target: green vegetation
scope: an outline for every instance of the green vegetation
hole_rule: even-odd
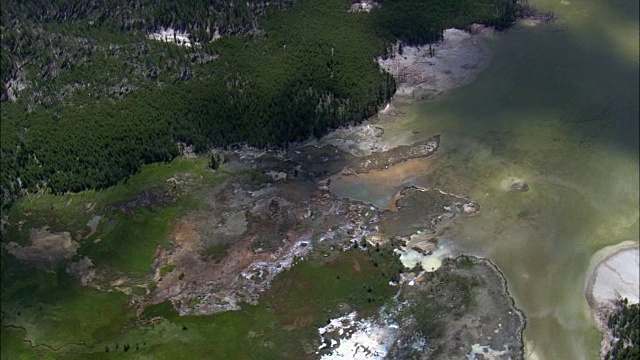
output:
[[[157,246],[168,246],[170,228],[177,215],[199,207],[196,197],[184,192],[167,180],[171,178],[177,178],[198,190],[199,186],[207,187],[220,181],[225,176],[206,171],[206,159],[188,160],[178,158],[169,164],[148,165],[127,182],[102,191],[89,191],[61,196],[42,194],[26,196],[14,204],[6,213],[10,220],[3,233],[4,241],[14,241],[24,245],[28,244],[30,229],[48,226],[52,232],[69,231],[74,239],[81,245],[72,261],[77,261],[82,257],[88,257],[95,267],[97,275],[112,280],[121,277],[128,280],[133,292],[145,287],[148,281],[152,288],[156,284],[151,279],[151,266]],[[28,266],[18,264],[13,257],[2,251],[2,301],[3,307],[15,302],[22,302],[15,289],[32,287],[46,289],[55,284],[43,273],[44,278],[34,275]],[[87,223],[96,213],[104,216],[98,225],[99,232],[87,238],[89,231]],[[168,194],[170,201],[156,194]],[[61,265],[63,273],[67,263]],[[151,195],[141,198],[140,194]]]
[[[375,247],[367,246],[366,240],[361,243],[360,248],[365,249],[369,256],[369,260],[376,269],[377,267],[381,276],[389,281],[398,283],[400,280],[400,274],[406,270],[403,264],[398,260],[398,256],[394,251],[396,245],[393,243],[380,247],[377,243]],[[358,249],[358,245],[354,243],[354,248]]]
[[[190,357],[243,359],[248,358],[302,358],[309,343],[319,337],[315,330],[329,319],[356,309],[363,316],[372,315],[397,292],[388,282],[401,266],[389,247],[368,247],[366,251],[337,252],[337,257],[301,261],[292,269],[278,276],[258,306],[244,306],[242,311],[206,316],[179,317],[170,302],[147,306],[138,318],[128,296],[120,292],[108,292],[82,286],[65,271],[67,262],[62,262],[55,272],[47,272],[19,262],[3,250],[1,258],[2,276],[0,280],[2,300],[2,358],[93,358],[126,356],[177,359]],[[157,245],[167,246],[170,227],[176,216],[198,208],[200,198],[226,176],[221,169],[215,172],[208,170],[208,158],[189,160],[178,158],[168,164],[147,165],[128,181],[105,190],[62,195],[39,194],[22,197],[7,211],[10,219],[28,219],[22,226],[12,220],[7,227],[8,233],[22,236],[26,240],[30,226],[50,225],[52,231],[69,231],[81,246],[76,257],[87,256],[92,260],[98,276],[104,276],[106,289],[112,279],[127,278],[120,288],[154,288],[152,264]],[[87,239],[87,221],[96,213],[105,216],[98,225],[98,232]],[[171,201],[167,202],[157,195],[170,191]],[[194,307],[200,301],[194,297],[188,303]],[[215,252],[226,252],[226,246],[219,246]],[[155,203],[141,202],[145,199],[156,199]],[[148,322],[157,317],[164,318],[159,322]],[[171,265],[159,271],[169,272]],[[157,197],[146,198],[149,193]],[[135,207],[127,207],[136,201]]]
[[[508,27],[522,10],[514,0],[452,0],[430,1],[408,0],[382,0],[380,10],[372,12],[380,29],[387,32],[397,39],[408,45],[419,45],[438,41],[442,39],[442,30],[452,27],[466,28],[473,23],[480,23],[494,26],[500,29]]]
[[[207,159],[188,160],[179,158],[168,164],[147,165],[127,182],[101,191],[89,191],[61,196],[38,194],[23,197],[7,211],[10,221],[3,236],[8,241],[20,241],[26,246],[29,230],[47,225],[54,232],[69,231],[81,247],[71,261],[76,261],[85,256],[89,257],[99,278],[95,284],[110,288],[110,280],[121,278],[125,281],[123,285],[135,293],[146,286],[155,287],[151,266],[157,246],[168,246],[170,227],[178,214],[198,208],[199,204],[191,194],[183,191],[182,185],[197,193],[221,181],[224,175],[207,170]],[[89,349],[96,343],[118,336],[124,328],[132,325],[136,318],[135,309],[130,306],[130,296],[117,292],[108,292],[82,286],[65,271],[68,261],[62,261],[53,273],[21,263],[3,249],[0,259],[1,270],[0,289],[2,308],[2,358],[49,358],[60,357],[49,348],[68,354]],[[98,226],[99,232],[85,239],[89,232],[86,223],[96,213],[104,215]],[[158,194],[171,194],[170,203]],[[181,184],[174,185],[169,179],[177,179]]]
[[[3,359],[18,359],[22,360],[33,359],[53,359],[54,357],[51,351],[45,348],[35,348],[30,347],[28,342],[24,338],[24,332],[22,329],[12,328],[3,328],[0,333],[0,343],[1,355]]]
[[[319,136],[340,125],[357,122],[374,114],[380,104],[388,100],[395,91],[394,79],[379,70],[374,58],[385,54],[397,38],[410,44],[437,40],[445,27],[467,25],[473,22],[495,23],[512,21],[516,11],[502,12],[498,8],[516,8],[512,2],[503,0],[463,1],[390,1],[371,13],[348,13],[349,0],[302,1],[283,11],[274,11],[288,5],[288,1],[273,2],[268,6],[255,2],[231,8],[228,2],[212,2],[205,5],[198,1],[173,7],[160,3],[121,0],[118,7],[112,3],[58,2],[37,5],[9,0],[2,8],[2,61],[3,97],[0,152],[2,204],[6,206],[23,193],[47,189],[56,194],[108,187],[138,171],[142,164],[172,160],[178,153],[176,141],[193,144],[200,153],[215,145],[227,147],[245,143],[260,147],[280,146],[312,136]],[[163,26],[192,31],[193,40],[202,41],[202,45],[188,48],[146,39],[146,32]],[[29,84],[14,103],[9,103],[8,81],[13,80]],[[203,42],[214,35],[205,32],[203,24],[209,22],[226,34],[237,34],[209,42]]]
[[[78,257],[88,256],[97,268],[112,279],[123,275],[143,286],[150,272],[150,266],[158,245],[168,245],[170,227],[179,214],[199,208],[198,188],[213,186],[226,176],[221,173],[213,173],[207,170],[207,160],[203,158],[195,160],[178,158],[168,164],[157,164],[147,165],[137,174],[128,180],[108,189],[97,191],[92,190],[74,194],[67,194],[60,196],[49,194],[38,194],[25,196],[4,213],[11,219],[3,235],[8,241],[14,241],[24,245],[28,243],[30,229],[48,226],[51,232],[69,231],[73,239],[79,239]],[[94,214],[101,214],[103,218],[98,225],[100,234],[85,238],[89,232],[87,223]],[[186,184],[196,187],[194,192],[187,193],[171,182],[170,178],[178,179]]]
[[[160,272],[159,273],[161,277],[163,277],[167,274],[171,272],[175,269],[176,265],[174,264],[165,264],[160,268]]]
[[[411,305],[404,310],[399,317],[404,318],[409,317],[415,319],[416,331],[427,337],[438,337],[446,327],[441,318],[441,313],[452,314],[456,319],[463,315],[467,310],[475,304],[474,288],[480,284],[479,279],[472,276],[458,274],[451,272],[438,271],[427,275],[426,285],[418,290],[404,295]],[[410,323],[403,320],[402,323]]]
[[[146,318],[162,317],[167,318],[172,318],[178,315],[176,311],[171,303],[167,301],[164,302],[147,306],[143,311],[142,316]]]
[[[230,247],[230,244],[220,243],[216,244],[214,244],[207,247],[204,252],[204,255],[209,257],[213,260],[218,260],[222,258],[223,258],[227,251]]]
[[[385,55],[397,40],[412,44],[436,40],[443,28],[479,22],[493,23],[503,16],[488,0],[477,5],[468,2],[408,1],[389,2],[371,13],[348,13],[350,1],[340,0],[254,2],[232,6],[232,2],[200,1],[171,5],[146,0],[22,2],[8,0],[2,3],[1,48],[2,106],[0,110],[0,184],[3,212],[10,219],[1,239],[28,245],[30,229],[48,227],[51,232],[69,231],[80,246],[75,256],[51,272],[20,263],[1,249],[2,358],[95,358],[120,356],[178,358],[303,358],[317,335],[316,328],[337,315],[356,309],[363,316],[371,315],[396,292],[387,281],[396,280],[401,266],[389,249],[366,247],[366,251],[340,252],[336,259],[305,261],[278,277],[259,305],[217,315],[179,317],[167,302],[147,307],[139,319],[128,295],[155,288],[151,267],[157,249],[168,246],[170,228],[177,217],[202,206],[201,195],[228,175],[209,169],[225,162],[221,158],[179,159],[177,142],[193,145],[197,152],[246,144],[261,147],[283,146],[371,116],[396,91],[393,78],[379,69],[374,58]],[[146,32],[169,26],[187,31],[202,45],[188,48],[147,39]],[[110,292],[81,286],[66,271],[69,262],[78,262],[86,257],[92,261],[97,286],[120,289]],[[412,27],[416,10],[438,17],[438,22]],[[209,247],[206,255],[214,258],[226,252],[226,246]],[[90,233],[87,224],[99,213],[98,233]],[[11,81],[28,85],[18,94],[6,84]],[[227,36],[210,43],[216,29]],[[159,270],[163,276],[174,269],[167,264]],[[256,179],[265,180],[263,173],[254,173]]]
[[[473,261],[470,257],[466,256],[461,256],[456,259],[456,263],[459,268],[464,269],[468,269],[474,266],[474,262]]]
[[[55,273],[50,273],[18,263],[11,257],[3,253],[2,258],[2,337],[4,338],[8,323],[15,329],[22,329],[21,337],[35,345],[45,343],[52,348],[59,348],[72,343],[80,347],[84,343],[91,343],[117,335],[123,327],[135,318],[135,311],[128,304],[128,298],[123,294],[115,292],[106,292],[81,286],[66,273],[63,267]],[[24,343],[19,341],[14,344],[2,345],[2,357],[5,358],[5,349],[10,352]]]
[[[392,260],[375,268],[367,252],[354,250],[341,253],[331,261],[314,260],[301,262],[291,269],[277,277],[270,290],[263,294],[259,306],[244,306],[242,311],[224,313],[208,316],[179,316],[169,302],[147,306],[137,324],[133,326],[132,309],[126,307],[126,296],[116,293],[104,293],[81,287],[62,287],[58,292],[66,294],[64,298],[48,301],[44,295],[45,289],[33,296],[25,289],[24,294],[29,297],[29,307],[12,307],[22,312],[19,318],[14,312],[3,318],[2,338],[7,334],[13,337],[2,346],[2,356],[21,353],[30,358],[41,352],[43,358],[99,358],[126,355],[135,358],[180,359],[188,358],[263,359],[303,359],[311,341],[318,339],[317,328],[324,325],[328,319],[356,309],[363,317],[375,314],[380,306],[393,297],[397,289],[387,286],[388,278],[379,274],[395,264]],[[53,334],[39,330],[42,317],[22,321],[20,317],[29,317],[32,311],[43,317],[56,311],[61,318],[55,328],[62,333]],[[45,347],[31,349],[19,340],[24,336],[34,339],[36,344],[63,345],[63,340],[70,343],[84,341],[87,346],[66,346],[53,353]],[[26,335],[5,327],[9,319],[12,324],[21,321],[27,328]],[[63,302],[66,298],[72,304],[82,304],[90,299],[94,305],[70,310]],[[75,328],[81,316],[88,316],[82,329]],[[159,322],[145,324],[144,319],[164,318]],[[29,324],[37,321],[38,327]]]
[[[611,315],[608,322],[608,326],[612,331],[613,335],[616,339],[611,342],[612,349],[606,354],[606,359],[619,360],[628,360],[640,358],[640,304],[628,304],[628,299],[618,300],[617,307],[617,311]]]
[[[201,303],[201,299],[197,298],[191,298],[188,303],[189,307],[193,308]]]

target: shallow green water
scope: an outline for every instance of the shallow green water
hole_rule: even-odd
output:
[[[431,160],[429,175],[410,174],[399,178],[424,186],[434,186],[472,198],[482,206],[481,216],[467,223],[455,241],[461,250],[490,257],[505,272],[511,292],[528,319],[525,337],[528,359],[598,359],[600,336],[593,324],[584,296],[584,283],[590,257],[600,248],[629,239],[638,242],[638,117],[638,1],[591,1],[565,3],[536,0],[535,6],[558,13],[559,20],[551,26],[517,27],[502,34],[494,41],[495,55],[489,67],[470,86],[456,90],[431,102],[402,106],[403,116],[381,121],[387,138],[411,141],[437,134],[443,135],[438,157]],[[337,181],[334,186],[340,194],[368,199],[362,183],[350,187]],[[526,181],[532,189],[524,194],[506,191],[511,179]],[[375,179],[364,179],[364,185],[377,189],[382,187]],[[379,203],[389,198],[378,194],[368,198]],[[382,188],[393,189],[387,181]]]

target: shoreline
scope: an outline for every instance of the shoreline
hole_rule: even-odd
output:
[[[512,295],[509,290],[507,279],[502,271],[490,258],[486,257],[482,257],[470,254],[461,253],[461,254],[454,258],[455,259],[461,256],[473,257],[478,261],[485,264],[495,272],[502,282],[502,288],[510,300],[511,304],[511,308],[510,310],[515,312],[520,319],[520,326],[518,330],[520,340],[521,344],[520,353],[522,359],[526,358],[525,357],[525,352],[524,331],[526,327],[527,323],[527,319],[524,313],[517,305],[515,299]]]
[[[488,40],[495,36],[496,32],[492,27],[474,24],[469,31],[453,28],[443,30],[443,40],[435,44],[419,46],[402,46],[398,44],[394,45],[393,54],[387,58],[378,58],[377,61],[380,67],[388,72],[396,79],[397,87],[394,97],[406,97],[412,99],[432,99],[451,90],[468,85],[487,67],[493,54],[491,47]]]
[[[631,240],[627,240],[614,245],[607,246],[596,252],[591,258],[587,274],[584,292],[589,306],[592,310],[597,306],[597,302],[593,295],[593,290],[595,283],[598,268],[609,259],[621,253],[634,250],[639,248],[640,244]]]
[[[383,124],[378,124],[382,118],[392,118],[402,112],[393,104],[408,104],[418,101],[432,100],[452,90],[469,85],[489,66],[493,55],[491,41],[499,32],[492,27],[475,24],[468,30],[450,28],[443,31],[443,41],[429,45],[400,47],[399,42],[393,46],[393,53],[387,58],[380,57],[376,59],[379,67],[392,75],[398,85],[391,99],[383,106],[379,107],[377,114],[363,120],[358,124],[344,125],[330,131],[319,138],[312,138],[302,143],[306,146],[324,147],[330,145],[354,156],[361,157],[389,151],[406,144],[390,140],[384,136],[385,130]]]
[[[628,240],[614,245],[605,247],[594,254],[591,259],[587,274],[588,274],[584,291],[590,314],[598,331],[602,334],[602,338],[600,346],[600,356],[603,360],[611,349],[611,343],[615,338],[611,330],[607,325],[609,317],[616,311],[616,307],[615,300],[610,298],[598,299],[593,292],[596,290],[596,282],[602,266],[606,266],[617,273],[621,280],[621,275],[609,266],[606,262],[617,256],[622,256],[628,252],[636,252],[640,249],[640,245],[632,241]],[[613,289],[615,297],[620,297],[616,289]]]

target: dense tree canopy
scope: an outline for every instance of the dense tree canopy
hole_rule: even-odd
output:
[[[23,192],[47,189],[56,193],[109,186],[137,171],[143,163],[171,160],[178,152],[176,142],[192,143],[200,153],[214,146],[229,147],[244,144],[270,148],[320,135],[343,124],[356,123],[374,114],[382,103],[389,100],[396,88],[393,78],[379,68],[374,58],[384,54],[396,40],[415,45],[438,40],[446,27],[464,27],[476,21],[491,24],[511,23],[516,10],[502,11],[502,7],[516,7],[510,0],[446,0],[386,0],[371,13],[350,13],[347,0],[302,0],[293,5],[291,0],[235,2],[214,0],[171,2],[139,0],[97,1],[66,0],[21,2],[14,0],[2,0],[2,66],[1,177],[2,203],[4,207]],[[146,38],[146,32],[164,27],[186,30],[200,45],[187,48]],[[26,86],[19,93],[10,89],[11,83]],[[212,41],[215,32],[228,35]]]
[[[611,315],[608,322],[608,326],[612,331],[612,333],[615,338],[611,344],[611,350],[606,354],[606,359],[619,360],[630,360],[640,358],[640,304],[629,304],[626,298],[617,302],[617,311]]]

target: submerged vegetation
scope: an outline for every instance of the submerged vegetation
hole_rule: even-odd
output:
[[[46,189],[56,193],[108,187],[138,171],[142,164],[169,161],[179,153],[175,142],[191,143],[199,153],[216,146],[226,147],[245,144],[261,147],[284,146],[290,142],[324,134],[329,129],[359,121],[376,113],[378,106],[389,99],[396,89],[393,78],[379,69],[374,58],[387,53],[397,40],[410,44],[437,41],[446,27],[466,27],[475,22],[502,26],[512,22],[519,8],[513,0],[452,1],[427,1],[409,0],[385,1],[370,13],[348,12],[349,0],[302,1],[292,5],[292,1],[249,2],[238,5],[221,1],[197,1],[179,5],[142,1],[97,2],[65,1],[42,4],[7,0],[2,7],[2,64],[1,179],[2,203],[5,207],[21,194]],[[147,38],[147,33],[169,27],[188,32],[195,46],[186,47]]]

